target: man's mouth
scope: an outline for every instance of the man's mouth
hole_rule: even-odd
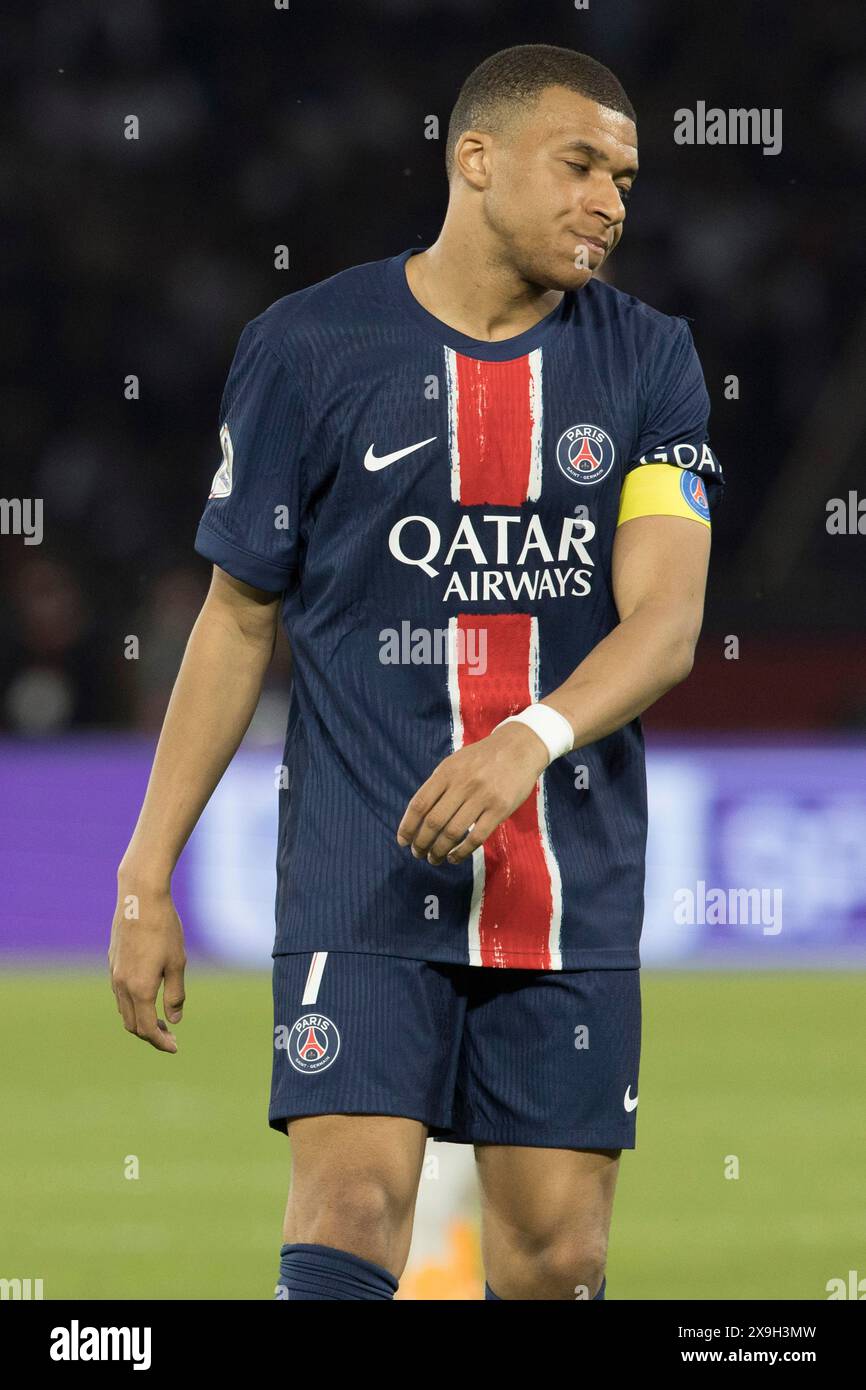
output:
[[[605,254],[608,249],[608,243],[604,240],[596,237],[588,236],[581,234],[576,234],[576,240],[594,248]]]

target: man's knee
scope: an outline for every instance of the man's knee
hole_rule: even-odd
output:
[[[399,1238],[411,1216],[411,1204],[407,1204],[405,1195],[376,1173],[342,1172],[337,1170],[293,1192],[294,1240],[299,1243],[328,1245],[349,1251],[390,1268],[403,1241]]]
[[[508,1298],[593,1299],[605,1276],[607,1253],[607,1237],[604,1231],[583,1226],[578,1229],[550,1229],[537,1233],[511,1231],[507,1240],[495,1242],[495,1254],[488,1272],[488,1281],[498,1296]]]
[[[607,1253],[606,1242],[599,1238],[589,1240],[585,1237],[573,1239],[559,1237],[544,1249],[539,1262],[541,1280],[548,1289],[561,1291],[551,1295],[558,1298],[592,1299],[598,1291],[605,1276]]]
[[[320,1177],[296,1206],[296,1215],[302,1223],[322,1224],[332,1222],[364,1231],[373,1231],[402,1217],[404,1204],[398,1192],[377,1173],[342,1173],[338,1171],[325,1178]],[[299,1240],[307,1240],[302,1234]]]

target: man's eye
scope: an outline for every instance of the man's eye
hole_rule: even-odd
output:
[[[617,186],[620,197],[624,205],[628,202],[632,192],[632,188],[629,186],[627,187]]]
[[[568,161],[565,162],[569,165],[568,166],[580,172],[584,173],[588,172],[588,166],[578,164]]]

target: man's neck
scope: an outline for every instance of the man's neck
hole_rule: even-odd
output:
[[[449,227],[447,218],[439,237],[428,250],[409,256],[405,266],[408,283],[413,294],[425,309],[453,329],[478,340],[496,342],[516,336],[528,330],[554,310],[563,297],[562,292],[530,284],[499,260],[481,238],[462,234],[457,227]]]

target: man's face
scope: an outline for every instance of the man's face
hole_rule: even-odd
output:
[[[637,138],[635,124],[625,116],[559,86],[546,89],[528,114],[518,114],[501,135],[486,135],[483,149],[472,155],[473,170],[486,172],[483,215],[502,243],[503,254],[529,282],[560,290],[580,289],[610,254],[622,236],[626,200],[637,172]]]

